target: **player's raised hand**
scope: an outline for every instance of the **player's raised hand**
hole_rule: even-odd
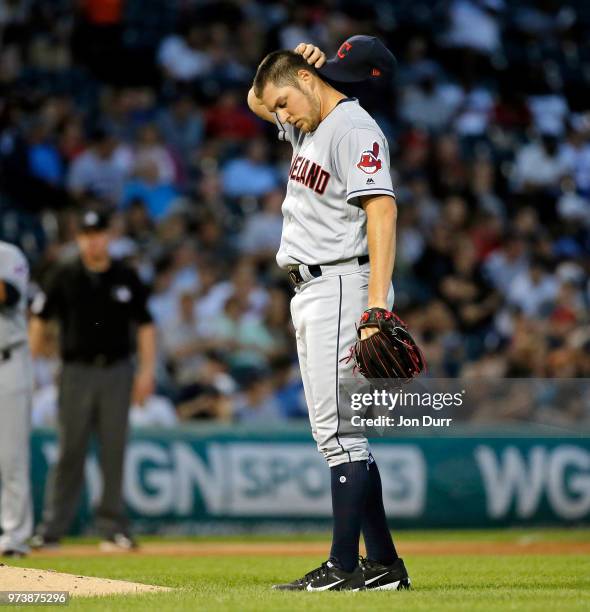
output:
[[[300,43],[294,50],[294,52],[302,55],[306,59],[308,63],[316,68],[320,68],[326,61],[326,56],[324,52],[318,47],[310,43]]]

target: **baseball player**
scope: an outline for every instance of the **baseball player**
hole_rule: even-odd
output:
[[[32,388],[32,367],[27,334],[27,289],[29,277],[29,270],[26,258],[16,246],[0,240],[0,525],[2,532],[0,539],[0,551],[3,556],[22,557],[29,551],[27,542],[31,535],[33,523],[31,493],[29,475],[30,467],[29,446]]]
[[[330,467],[334,525],[330,559],[300,579],[273,587],[284,590],[354,590],[365,589],[396,590],[411,586],[403,561],[398,557],[386,521],[379,472],[364,434],[343,432],[338,390],[339,378],[352,377],[352,363],[345,358],[356,339],[355,323],[367,308],[391,309],[394,297],[392,282],[395,248],[396,205],[389,169],[388,143],[377,124],[358,102],[335,89],[329,81],[354,81],[391,75],[395,59],[377,38],[356,35],[343,43],[334,59],[327,62],[324,54],[315,46],[301,43],[294,51],[278,51],[268,54],[259,65],[248,99],[249,108],[261,118],[277,123],[280,139],[288,140],[294,148],[283,209],[284,218],[281,244],[276,258],[279,266],[288,271],[296,292],[290,304],[303,382],[313,436]],[[360,532],[365,540],[367,559],[358,560]],[[372,335],[377,328],[362,329],[362,340]]]

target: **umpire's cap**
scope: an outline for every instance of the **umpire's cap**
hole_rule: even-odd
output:
[[[340,47],[336,55],[325,63],[317,72],[322,76],[333,81],[348,82],[356,82],[371,79],[384,79],[391,78],[394,74],[397,62],[394,56],[377,37],[363,35],[356,35],[347,39]]]
[[[82,212],[79,219],[79,227],[78,225],[79,232],[85,232],[102,231],[108,229],[109,225],[109,218],[105,213],[95,210],[87,210]]]

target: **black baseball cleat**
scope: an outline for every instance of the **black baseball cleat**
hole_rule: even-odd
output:
[[[402,559],[398,557],[391,565],[386,565],[361,557],[360,560],[360,567],[364,576],[364,585],[366,589],[379,590],[399,590],[411,588],[411,582]]]
[[[360,567],[355,568],[354,572],[347,572],[335,566],[329,559],[318,568],[308,573],[302,578],[286,584],[282,584],[274,585],[272,588],[276,590],[301,591],[327,591],[348,590],[355,591],[364,590],[364,578],[363,573]]]
[[[10,549],[4,549],[1,553],[2,557],[18,559],[20,558],[24,558],[28,555],[25,551],[17,549],[12,549],[8,548]]]

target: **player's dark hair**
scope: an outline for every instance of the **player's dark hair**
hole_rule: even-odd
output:
[[[299,88],[297,77],[298,70],[303,69],[317,75],[315,68],[309,64],[305,58],[300,54],[287,50],[281,50],[272,52],[265,57],[258,67],[256,75],[254,79],[253,86],[254,92],[257,97],[261,98],[264,88],[268,83],[272,83],[277,86],[289,85]]]

